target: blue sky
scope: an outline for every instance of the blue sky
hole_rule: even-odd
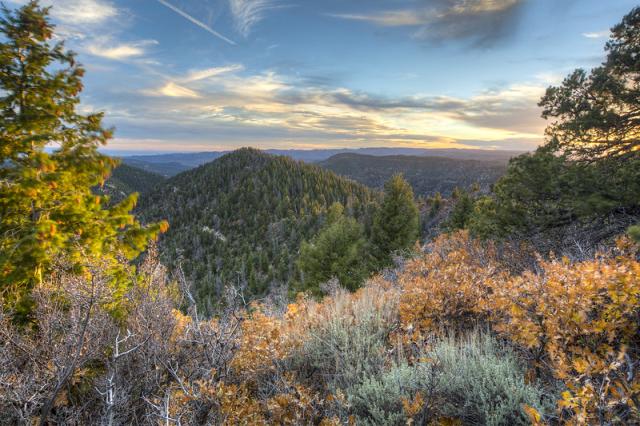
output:
[[[545,124],[536,105],[546,86],[557,84],[575,67],[591,68],[602,62],[609,29],[637,4],[626,0],[159,0],[43,0],[53,6],[52,17],[68,46],[77,52],[87,71],[82,109],[106,112],[106,124],[116,127],[116,136],[108,148],[120,151],[204,151],[250,146],[265,148],[295,148],[397,146],[505,149],[532,149],[542,141]],[[17,5],[27,0],[9,0],[8,5]]]

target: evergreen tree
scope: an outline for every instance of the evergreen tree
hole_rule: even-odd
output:
[[[137,201],[134,194],[117,205],[107,208],[108,198],[93,194],[90,188],[105,182],[116,162],[96,150],[112,136],[112,131],[102,127],[102,114],[81,115],[77,111],[84,70],[76,61],[73,53],[65,50],[62,42],[53,43],[53,26],[48,19],[48,9],[40,7],[36,0],[15,11],[3,7],[0,22],[0,226],[0,293],[6,303],[20,302],[17,310],[28,311],[29,289],[44,277],[55,260],[62,258],[69,269],[79,272],[95,257],[108,264],[115,283],[124,282],[126,266],[119,260],[135,258],[145,247],[149,238],[157,233],[164,224],[143,228],[129,212]]]
[[[375,214],[373,222],[371,239],[374,246],[375,255],[379,262],[380,266],[387,266],[391,264],[391,255],[395,252],[411,248],[419,237],[419,212],[415,202],[412,188],[401,175],[394,175],[384,186],[384,198],[378,210]]]
[[[356,290],[368,275],[368,265],[366,251],[366,242],[362,225],[352,218],[344,216],[344,207],[339,203],[335,203],[328,209],[326,226],[309,242],[302,242],[298,264],[302,278],[299,290],[309,291],[317,295],[321,294],[320,285],[336,277],[342,286],[352,291]]]
[[[556,119],[547,128],[548,142],[533,152],[512,159],[507,172],[496,184],[492,195],[477,202],[467,225],[474,234],[484,237],[529,236],[541,235],[544,242],[562,241],[573,226],[595,227],[598,232],[584,232],[592,235],[593,243],[624,231],[628,224],[640,215],[640,147],[637,137],[640,127],[637,117],[640,112],[640,8],[634,8],[612,31],[611,38],[606,45],[607,59],[603,64],[589,72],[578,69],[568,76],[560,86],[549,88],[539,104],[543,109],[543,117]]]
[[[453,231],[466,228],[474,210],[474,198],[470,192],[456,187],[453,192],[452,197],[455,203],[453,208],[448,218],[443,224],[443,228],[450,232]]]
[[[636,243],[640,243],[640,225],[635,225],[628,228],[628,233],[632,240],[636,242]]]
[[[589,162],[605,158],[621,160],[637,156],[640,149],[640,141],[637,136],[640,129],[638,118],[640,111],[640,7],[636,7],[617,25],[612,29],[611,36],[605,47],[607,58],[603,64],[588,73],[584,70],[578,69],[568,76],[559,87],[550,87],[540,103],[543,108],[543,117],[558,119],[547,128],[550,141],[558,150],[569,155],[571,159]]]

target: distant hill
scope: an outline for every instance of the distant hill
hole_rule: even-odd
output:
[[[271,149],[264,152],[276,155],[287,156],[296,160],[301,160],[307,162],[320,162],[326,160],[335,155],[350,153],[375,156],[391,156],[400,155],[442,157],[458,159],[505,162],[521,153],[516,151],[494,151],[474,149],[435,149],[413,148],[374,148],[344,149],[287,150]],[[168,177],[210,162],[230,152],[228,151],[214,151],[212,152],[184,153],[175,153],[147,155],[122,156],[124,163]]]
[[[202,307],[209,311],[222,296],[225,283],[246,286],[247,292],[253,295],[263,295],[270,289],[289,282],[297,277],[296,259],[301,241],[314,235],[322,224],[325,211],[331,203],[338,201],[344,204],[348,213],[364,220],[377,194],[359,183],[340,177],[329,171],[285,157],[270,155],[257,150],[245,148],[225,155],[210,163],[180,174],[168,180],[160,187],[140,199],[138,212],[144,220],[168,219],[171,228],[160,240],[161,257],[170,266],[181,264],[187,277],[195,284],[195,292]]]
[[[162,176],[166,178],[191,169],[197,167],[197,165],[193,165],[193,166],[174,161],[168,161],[164,162],[158,161],[150,161],[126,157],[122,159],[122,164],[128,165],[142,170]]]
[[[141,194],[145,194],[166,180],[163,176],[125,164],[121,164],[113,170],[112,174],[101,189],[96,189],[100,192],[110,196],[113,202],[117,202],[123,199],[130,194],[134,192]]]
[[[385,182],[395,173],[402,173],[407,180],[412,186],[416,195],[423,196],[434,195],[437,191],[446,196],[450,195],[456,186],[466,188],[477,182],[486,191],[506,170],[506,160],[502,159],[498,160],[484,161],[438,157],[427,157],[400,155],[388,156],[377,156],[347,153],[336,155],[318,164],[322,167],[376,189],[382,188]]]

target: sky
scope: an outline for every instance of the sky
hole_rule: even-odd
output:
[[[603,61],[608,30],[639,3],[621,0],[42,0],[50,9],[57,35],[77,54],[87,70],[81,108],[84,112],[104,111],[106,124],[117,129],[108,149],[141,153],[227,150],[245,146],[288,149],[379,147],[459,148],[530,150],[543,142],[545,124],[537,104],[546,87],[559,84],[574,68],[593,68]],[[27,0],[3,0],[8,6],[18,6]]]

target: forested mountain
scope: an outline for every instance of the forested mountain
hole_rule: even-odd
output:
[[[164,176],[125,164],[121,164],[114,169],[111,175],[99,191],[110,196],[112,202],[117,202],[123,199],[130,194],[136,192],[140,194],[147,193],[165,180]]]
[[[369,156],[395,156],[444,157],[449,159],[466,160],[475,160],[505,163],[522,152],[514,151],[468,149],[442,149],[382,147],[373,148],[337,149],[311,149],[307,150],[285,149],[276,149],[264,150],[269,154],[285,156],[310,163],[325,161],[331,157],[341,154],[357,154]],[[169,177],[212,161],[230,152],[228,151],[213,151],[209,152],[181,153],[172,153],[148,155],[135,155],[122,157],[124,163]]]
[[[340,175],[345,176],[373,188],[381,188],[388,179],[396,173],[402,173],[413,188],[415,195],[424,196],[432,195],[438,192],[447,196],[457,187],[467,187],[477,183],[484,189],[488,189],[506,170],[506,160],[481,161],[457,159],[442,157],[427,157],[402,155],[384,156],[377,156],[346,153],[336,155],[318,164]]]
[[[151,161],[135,158],[123,157],[122,163],[130,166],[166,177],[170,177],[182,172],[196,167],[201,164],[195,165],[188,165],[175,161]],[[204,162],[200,164],[206,163]]]
[[[323,223],[326,210],[334,201],[345,205],[346,214],[357,218],[368,226],[372,204],[377,195],[363,185],[340,177],[329,171],[284,157],[274,156],[253,149],[245,148],[226,155],[210,163],[171,178],[161,187],[141,198],[138,211],[146,221],[154,221],[160,218],[167,219],[172,226],[160,241],[162,258],[170,266],[181,264],[188,279],[195,283],[196,297],[206,309],[220,299],[225,283],[245,287],[248,294],[261,295],[269,289],[296,279],[296,260],[301,242],[315,234]]]

